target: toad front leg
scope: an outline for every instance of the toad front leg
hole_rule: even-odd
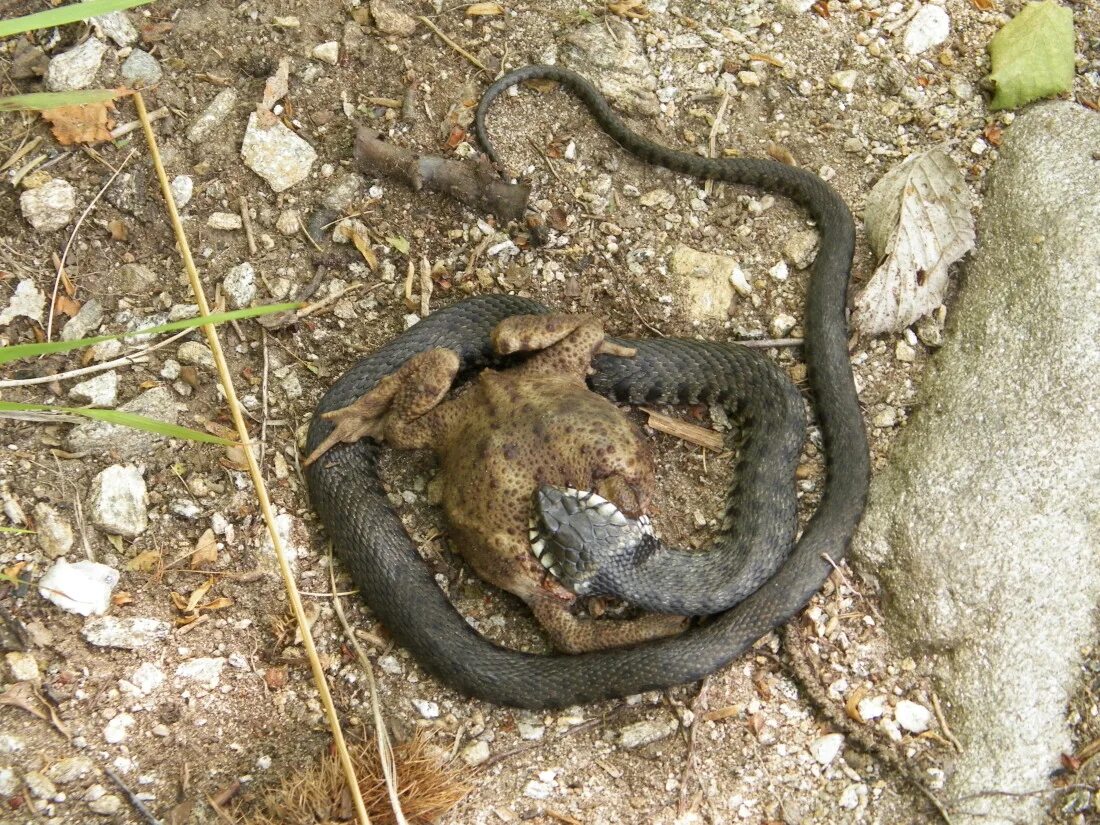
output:
[[[439,403],[449,391],[459,367],[459,356],[452,350],[436,348],[418,354],[407,361],[394,373],[383,378],[374,388],[346,407],[323,414],[323,418],[334,422],[334,429],[304,462],[309,465],[338,443],[357,441],[366,436],[401,449],[416,449],[432,446],[438,437],[447,407]]]
[[[583,380],[590,370],[592,358],[599,353],[627,357],[634,356],[635,350],[606,340],[601,321],[594,316],[582,314],[550,314],[546,315],[516,315],[502,321],[493,329],[492,340],[494,350],[501,355],[523,352],[536,353],[517,369],[526,373],[545,373],[576,376]]]

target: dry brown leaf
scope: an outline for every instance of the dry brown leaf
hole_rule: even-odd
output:
[[[625,18],[641,20],[646,19],[651,15],[645,5],[644,0],[618,0],[608,4],[608,10],[612,13]]]
[[[54,311],[55,315],[63,315],[70,318],[75,316],[79,311],[81,307],[81,303],[65,295],[59,294],[54,305]]]
[[[227,608],[233,606],[234,602],[229,597],[221,596],[201,605],[196,609],[199,611],[212,611]]]
[[[193,568],[198,568],[206,564],[211,564],[217,561],[218,556],[217,543],[213,530],[207,529],[199,538],[190,559],[190,566]]]
[[[117,241],[126,241],[128,238],[128,227],[124,222],[118,219],[113,219],[108,222],[107,227],[112,240]]]
[[[127,591],[118,591],[112,595],[111,600],[113,606],[118,607],[128,605],[133,603],[133,596]]]
[[[197,605],[200,603],[214,583],[214,579],[212,576],[191,592],[188,598],[184,612],[191,612],[195,610]]]
[[[858,706],[860,701],[866,696],[867,692],[866,687],[860,686],[851,692],[846,701],[845,708],[847,714],[849,718],[858,723],[863,723],[866,721],[860,712]]]
[[[151,572],[160,566],[162,556],[160,551],[156,550],[148,550],[141,553],[132,559],[126,564],[124,569],[129,572]]]
[[[61,145],[92,144],[111,140],[110,130],[115,124],[108,114],[108,108],[114,109],[112,102],[105,102],[59,107],[42,111],[42,117],[51,124],[51,131]]]
[[[476,2],[466,8],[466,15],[471,17],[478,16],[489,16],[500,15],[504,13],[503,7],[496,3],[492,2]]]
[[[370,268],[372,272],[376,272],[378,267],[378,260],[373,250],[370,245],[369,239],[353,229],[349,228],[347,231],[351,238],[352,242]]]

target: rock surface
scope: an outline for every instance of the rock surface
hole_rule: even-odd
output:
[[[78,425],[71,430],[66,441],[69,451],[78,452],[95,450],[100,454],[113,451],[123,458],[139,457],[167,437],[158,434],[100,421],[90,421]],[[172,395],[171,390],[166,387],[154,387],[117,409],[122,412],[132,413],[175,424],[181,406]]]
[[[1081,652],[1093,636],[1096,604],[1100,596],[1100,501],[1097,478],[1100,351],[1095,342],[1095,314],[1100,298],[1095,262],[1100,259],[1100,182],[1093,154],[1100,143],[1100,116],[1073,103],[1057,102],[1034,107],[1016,118],[994,167],[980,222],[978,250],[950,318],[944,345],[923,386],[921,406],[891,454],[889,468],[874,480],[868,512],[856,541],[855,559],[864,574],[881,585],[890,622],[903,640],[921,652],[934,656],[953,728],[964,748],[946,791],[949,798],[994,791],[968,800],[961,823],[1045,822],[1045,794],[1062,752],[1073,752],[1066,724],[1067,702],[1075,690]]]

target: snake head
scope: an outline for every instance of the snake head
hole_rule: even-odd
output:
[[[533,552],[544,567],[564,585],[578,595],[589,596],[610,594],[603,581],[617,566],[637,564],[639,550],[653,533],[649,519],[644,515],[637,519],[629,518],[613,503],[593,492],[543,484],[535,493],[536,514],[530,532]]]

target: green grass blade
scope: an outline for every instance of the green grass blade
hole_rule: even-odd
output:
[[[36,531],[28,529],[6,526],[0,526],[0,533],[25,534],[35,534]]]
[[[0,97],[0,112],[5,112],[26,110],[41,111],[66,106],[91,104],[113,100],[127,92],[127,90],[115,89],[89,89],[64,92],[49,92]]]
[[[44,355],[68,351],[94,345],[105,341],[125,338],[134,336],[178,331],[196,327],[209,323],[216,324],[234,320],[239,320],[297,309],[301,303],[284,303],[257,307],[253,307],[183,320],[145,328],[141,328],[122,333],[90,337],[71,341],[58,341],[0,347],[0,365],[19,359],[32,358]]]
[[[238,446],[238,442],[229,440],[215,435],[143,416],[114,410],[73,407],[67,407],[0,401],[0,412],[54,412],[81,415],[89,418],[158,434],[166,437],[229,446]]]
[[[0,21],[0,37],[6,37],[30,31],[51,28],[146,4],[153,0],[91,0],[85,3],[76,2],[46,11],[21,17]]]

